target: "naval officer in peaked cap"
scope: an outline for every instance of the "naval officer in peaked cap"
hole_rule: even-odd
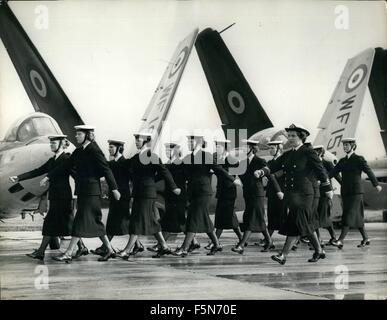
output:
[[[106,261],[110,258],[114,257],[114,253],[106,234],[105,227],[102,222],[101,199],[101,187],[100,178],[104,176],[116,200],[120,200],[120,194],[115,179],[104,155],[94,139],[94,133],[95,127],[88,125],[79,125],[74,127],[76,131],[76,139],[79,146],[64,163],[48,173],[48,180],[54,179],[66,170],[75,170],[75,193],[78,197],[77,202],[77,210],[72,229],[72,238],[68,247],[64,254],[53,258],[55,260],[69,262],[72,260],[72,253],[76,244],[80,238],[88,238],[99,237],[107,249],[107,253],[97,261]]]

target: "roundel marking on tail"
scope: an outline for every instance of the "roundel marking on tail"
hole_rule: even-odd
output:
[[[173,77],[183,64],[186,59],[187,59],[189,51],[189,49],[186,45],[180,52],[176,60],[176,61],[172,67],[168,78],[169,78]]]
[[[365,64],[361,64],[354,70],[348,79],[347,83],[346,84],[345,90],[347,93],[351,92],[357,88],[362,82],[366,76],[367,74],[367,67]]]
[[[241,95],[241,94],[234,90],[232,90],[227,94],[228,103],[233,112],[234,112],[237,114],[242,114],[245,110],[245,103],[243,98]],[[237,101],[238,103],[236,104],[235,102]]]
[[[37,93],[43,98],[45,98],[47,95],[47,87],[45,82],[43,78],[36,70],[32,69],[31,69],[29,74],[32,85]]]

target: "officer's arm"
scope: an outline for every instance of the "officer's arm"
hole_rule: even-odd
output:
[[[321,181],[321,189],[323,192],[327,192],[332,191],[332,187],[329,180],[329,177],[325,170],[322,162],[315,151],[313,150],[308,150],[308,155],[309,161],[317,179]]]
[[[276,193],[281,192],[282,192],[281,188],[275,175],[276,174],[269,174],[268,177],[269,180],[272,184],[276,192]]]
[[[333,163],[329,162],[326,162],[326,169],[328,173],[330,179],[331,178],[335,178],[337,182],[341,185],[342,183],[342,179],[341,175],[339,171],[339,168],[336,164],[336,167]]]
[[[102,152],[95,152],[95,162],[99,170],[105,178],[110,190],[116,190],[119,188],[118,187],[113,174],[105,157]]]
[[[65,160],[59,165],[53,169],[48,172],[47,177],[50,179],[58,176],[63,175],[68,172],[72,172],[74,166],[73,163],[74,157],[74,153],[72,153],[70,157]]]
[[[258,178],[254,173],[254,177],[258,179],[264,177],[262,176],[266,176],[268,177],[270,173],[270,170],[268,166],[267,167],[267,162],[263,159],[259,159],[259,162],[257,164],[257,170],[254,171],[255,174],[258,170],[259,176]]]
[[[151,162],[153,166],[154,166],[156,170],[156,174],[160,177],[162,177],[171,190],[178,188],[170,172],[161,161],[161,160],[156,154],[152,154]]]
[[[377,180],[375,175],[369,166],[367,162],[364,158],[365,157],[360,157],[360,160],[362,171],[366,173],[374,187],[378,186],[379,184],[379,182]]]
[[[38,168],[25,173],[21,174],[17,176],[19,181],[21,181],[31,179],[42,175],[48,172],[48,164],[51,159],[50,159],[41,166]]]
[[[222,176],[227,179],[231,181],[232,183],[235,179],[235,177],[231,175],[220,165],[213,163],[215,164],[211,164],[210,167],[214,172],[217,177]]]

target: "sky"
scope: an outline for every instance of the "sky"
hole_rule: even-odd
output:
[[[221,35],[236,60],[250,85],[275,126],[284,127],[294,122],[299,123],[310,129],[313,138],[317,132],[317,127],[347,60],[368,47],[387,47],[387,19],[385,1],[243,1],[219,0],[175,1],[83,1],[10,1],[9,5],[85,122],[97,126],[97,140],[102,148],[107,149],[106,140],[116,138],[133,144],[133,133],[140,127],[140,120],[179,41],[197,27],[201,30],[210,27],[219,31],[234,22],[234,26]],[[209,88],[195,49],[193,49],[175,97],[166,125],[172,129],[204,129],[219,130],[221,123]],[[0,42],[0,138],[17,118],[34,111],[4,47]],[[373,135],[377,139],[376,119],[370,106],[365,106],[362,123],[363,131],[367,134],[371,126],[375,128]],[[38,16],[36,12],[43,5],[48,11],[48,29],[37,28],[35,24]],[[348,11],[348,26],[343,29],[338,28],[338,15]],[[368,143],[358,149],[368,153],[376,153],[380,151],[379,145]]]

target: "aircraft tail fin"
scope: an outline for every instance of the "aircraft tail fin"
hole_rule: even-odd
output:
[[[74,125],[83,124],[82,119],[68,98],[41,56],[8,5],[6,1],[0,1],[0,37],[20,78],[35,111],[46,113],[55,119],[58,123],[62,131],[69,136],[69,140],[74,141]]]
[[[248,83],[235,60],[218,32],[210,28],[208,28],[199,33],[195,45],[201,64],[205,74],[217,108],[221,120],[224,133],[227,134],[227,129],[247,129],[248,138],[258,131],[274,126],[273,125]],[[239,140],[236,135],[236,145]]]
[[[375,54],[373,64],[369,81],[368,85],[379,123],[381,131],[381,134],[385,150],[387,153],[387,50],[383,50],[382,48],[375,48]]]
[[[346,65],[342,73],[324,114],[318,126],[320,130],[317,135],[314,143],[325,146],[326,150],[334,154],[338,157],[343,156],[343,151],[340,143],[343,137],[349,137],[354,136],[358,127],[362,105],[369,80],[375,52],[374,48],[369,48],[356,56],[348,60]]]

